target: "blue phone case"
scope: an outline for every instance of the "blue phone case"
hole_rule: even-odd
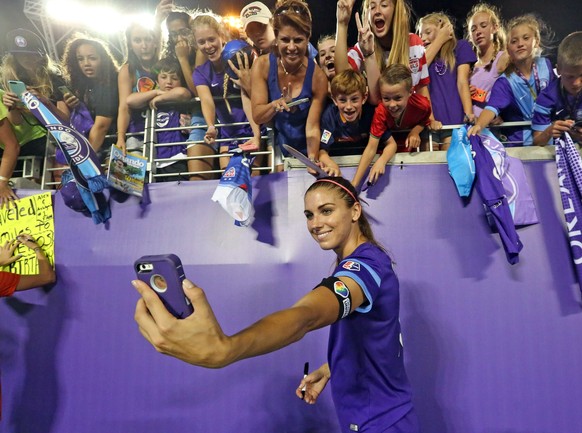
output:
[[[181,261],[175,254],[163,254],[161,255],[150,255],[139,258],[134,264],[134,268],[138,279],[149,285],[158,295],[168,310],[176,317],[182,319],[192,314],[193,308],[188,298],[183,294],[182,283],[185,277]]]
[[[23,82],[19,81],[11,80],[8,81],[9,89],[10,91],[14,93],[19,97],[24,93],[27,91],[26,86]]]

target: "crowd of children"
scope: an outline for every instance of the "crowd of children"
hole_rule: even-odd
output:
[[[169,174],[160,180],[202,180],[216,177],[212,170],[225,168],[229,159],[213,157],[242,146],[263,150],[262,127],[273,126],[275,166],[282,168],[282,156],[289,156],[282,144],[292,145],[332,175],[342,174],[334,156],[363,155],[353,181],[358,187],[375,157],[379,153],[367,180],[374,183],[395,153],[428,149],[428,131],[432,131],[437,150],[447,150],[452,134],[450,125],[469,124],[469,136],[507,121],[531,121],[532,126],[512,126],[494,130],[506,146],[546,145],[566,131],[580,142],[582,114],[582,32],[572,33],[559,46],[556,73],[551,62],[542,55],[546,33],[544,23],[532,13],[516,17],[504,24],[498,9],[483,2],[472,7],[465,23],[465,38],[458,38],[453,19],[441,12],[430,13],[413,24],[411,9],[405,0],[364,0],[361,11],[353,13],[355,0],[337,0],[337,34],[320,37],[316,48],[311,45],[312,19],[308,4],[301,0],[279,0],[272,10],[258,0],[241,9],[241,29],[232,29],[212,12],[177,10],[170,0],[161,0],[156,10],[157,26],[154,30],[133,22],[125,30],[127,56],[120,67],[105,42],[87,34],[75,34],[66,44],[61,65],[56,65],[48,56],[38,35],[19,28],[7,34],[8,50],[1,64],[0,144],[3,153],[0,168],[0,203],[16,198],[8,183],[19,155],[44,155],[46,132],[20,102],[9,82],[20,81],[88,138],[96,152],[116,144],[124,150],[140,149],[145,110],[158,107],[157,127],[175,129],[158,134],[158,143],[171,143],[157,149],[157,172]],[[168,103],[188,101],[194,97],[201,98],[188,115],[166,107]],[[347,34],[352,15],[358,30],[358,42],[350,49]],[[178,130],[187,120],[188,131]],[[415,23],[417,33],[409,33]]]

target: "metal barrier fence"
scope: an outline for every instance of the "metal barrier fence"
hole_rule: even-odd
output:
[[[189,176],[201,174],[211,174],[217,176],[223,171],[219,168],[203,171],[192,171],[176,173],[156,173],[156,162],[176,161],[171,158],[155,158],[156,149],[167,146],[183,145],[188,146],[204,144],[204,140],[196,141],[184,141],[168,143],[157,143],[157,134],[161,132],[179,130],[207,129],[207,125],[203,124],[168,128],[156,128],[157,110],[147,109],[145,119],[145,127],[143,132],[125,134],[127,138],[135,137],[144,143],[140,153],[148,159],[147,170],[147,180],[151,183],[166,177],[175,176]],[[52,189],[59,184],[57,173],[67,168],[66,166],[57,166],[55,162],[55,145],[54,140],[48,133],[44,164],[41,157],[19,157],[23,164],[23,170],[14,173],[12,181],[17,188],[36,189]],[[398,153],[390,164],[446,163],[445,152],[434,151],[435,140],[433,136],[435,132],[429,131],[428,138],[428,152]],[[271,173],[275,171],[274,143],[274,132],[271,128],[267,128],[267,134],[261,136],[261,142],[266,144],[263,150],[252,152],[252,156],[266,156],[267,163],[252,169],[257,171]],[[554,156],[553,148],[541,148],[537,146],[528,146],[523,148],[509,148],[509,153],[526,160],[550,159]],[[185,113],[191,112],[193,108],[198,108],[200,104],[199,98],[195,98],[190,101],[178,104],[160,104],[160,109],[169,108]],[[360,158],[359,154],[347,156],[334,156],[333,158],[340,167],[358,166]],[[284,158],[284,170],[305,169],[303,164],[294,158]],[[212,155],[194,156],[188,156],[182,160],[194,160],[198,159],[216,160],[230,155],[217,153]],[[532,122],[507,122],[494,126],[499,129],[518,126],[529,127]],[[248,125],[248,121],[228,124],[215,124],[217,129],[225,127]],[[217,143],[227,142],[237,139],[243,141],[253,137],[236,137],[238,138],[216,139]],[[450,130],[458,128],[463,125],[443,125],[442,130]],[[40,178],[40,184],[33,182]],[[233,100],[239,97],[228,97]]]

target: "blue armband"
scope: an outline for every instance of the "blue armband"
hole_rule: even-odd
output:
[[[351,294],[349,289],[345,283],[335,276],[324,278],[318,286],[323,286],[331,290],[336,297],[339,303],[339,307],[338,316],[337,320],[343,319],[349,315],[351,311]]]

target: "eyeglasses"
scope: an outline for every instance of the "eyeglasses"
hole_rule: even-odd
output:
[[[308,10],[305,6],[293,5],[284,5],[275,10],[274,15],[282,15],[294,13],[300,15],[307,16],[308,18],[309,14]]]
[[[187,28],[182,28],[182,29],[175,31],[170,31],[169,33],[169,37],[172,39],[176,39],[180,36],[187,37],[192,35],[192,33],[191,29]]]

